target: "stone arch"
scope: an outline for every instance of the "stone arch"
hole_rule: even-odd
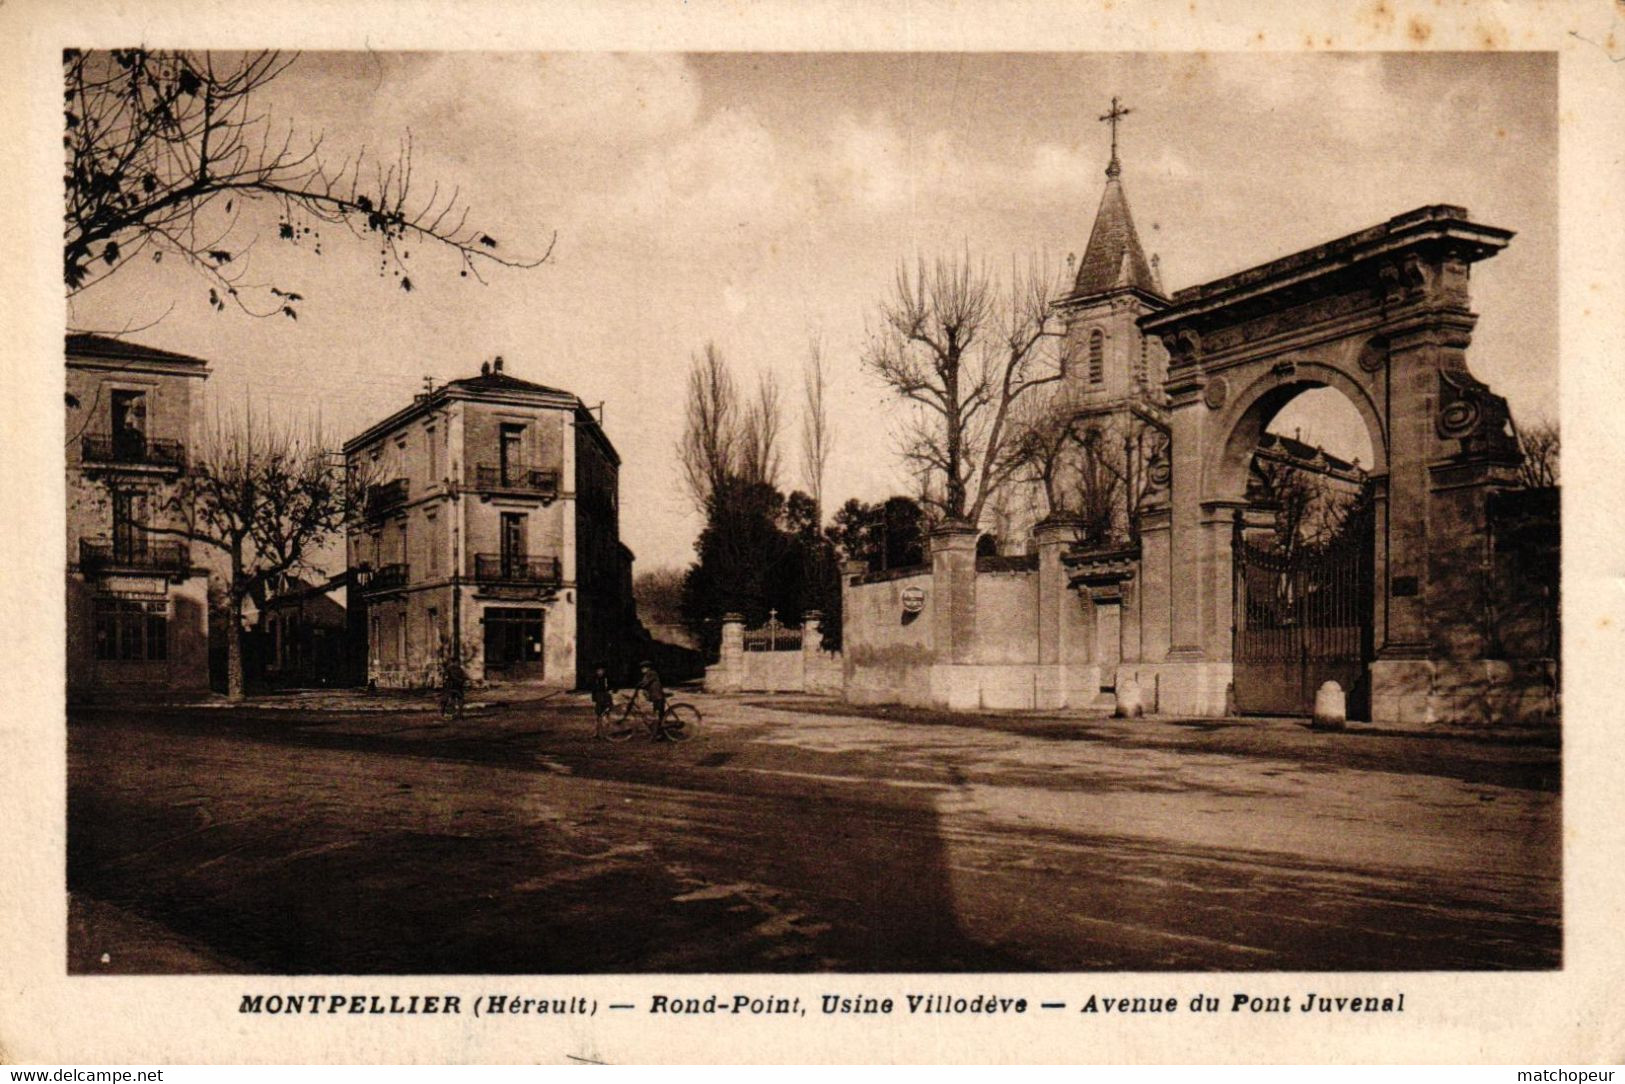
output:
[[[1222,436],[1203,458],[1201,491],[1204,500],[1236,500],[1244,493],[1253,453],[1270,421],[1286,404],[1303,392],[1318,388],[1331,388],[1339,392],[1364,421],[1374,458],[1369,472],[1378,478],[1388,473],[1388,436],[1385,421],[1364,382],[1352,376],[1338,366],[1318,361],[1301,360],[1269,365],[1223,407],[1214,432]]]

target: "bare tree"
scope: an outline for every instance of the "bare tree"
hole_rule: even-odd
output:
[[[1032,262],[1024,273],[1014,267],[1008,284],[1001,283],[967,256],[955,259],[940,258],[928,269],[922,259],[911,273],[905,265],[897,271],[893,296],[880,305],[881,329],[872,333],[861,362],[898,396],[916,408],[903,434],[902,453],[919,475],[924,496],[946,519],[976,524],[992,494],[1009,479],[1013,464],[1006,453],[1011,409],[1030,390],[1059,379],[1063,370],[1057,351],[1063,332],[1053,306],[1060,280]]]
[[[739,479],[747,484],[761,484],[776,488],[781,465],[779,439],[782,417],[779,385],[770,372],[759,375],[756,397],[746,408],[740,419],[737,446],[739,450],[737,472]]]
[[[825,473],[834,435],[834,429],[828,414],[826,374],[821,340],[815,336],[810,341],[803,373],[803,407],[801,453],[804,478],[813,501],[818,525],[822,526],[822,516]]]
[[[1082,521],[1085,537],[1095,542],[1123,541],[1135,536],[1137,513],[1151,490],[1150,463],[1167,440],[1162,424],[1153,420],[1154,409],[1112,404],[1091,409],[1074,386],[1064,382],[1029,395],[1012,413],[1012,435],[1007,445],[1008,472],[1014,481],[1027,483],[1041,498],[1041,515],[1074,517]]]
[[[722,492],[736,471],[739,456],[738,437],[738,395],[732,376],[715,343],[707,343],[702,352],[691,360],[685,414],[685,427],[677,451],[684,486],[696,511],[708,515],[714,494]]]
[[[1005,450],[1007,460],[1005,469],[1011,478],[1033,484],[1042,496],[1044,515],[1054,515],[1075,512],[1074,504],[1062,490],[1069,464],[1080,444],[1075,426],[1082,408],[1081,399],[1072,385],[1064,381],[1025,397],[1013,408],[1011,416],[1011,437]]]
[[[267,590],[284,575],[308,570],[319,548],[341,530],[366,481],[333,461],[318,433],[297,436],[292,429],[263,426],[249,414],[232,426],[217,420],[167,502],[170,526],[148,526],[149,533],[175,535],[223,554],[229,564],[224,590],[230,617],[228,638],[228,698],[239,699],[244,691],[240,632],[245,601],[263,605]]]
[[[1255,458],[1253,471],[1258,497],[1275,507],[1275,547],[1289,556],[1304,547],[1313,548],[1326,545],[1339,535],[1363,492],[1363,483],[1351,478],[1315,468],[1308,464],[1258,454]]]
[[[1560,434],[1556,424],[1543,419],[1526,426],[1515,427],[1518,444],[1523,456],[1519,469],[1520,482],[1527,488],[1546,488],[1558,485],[1560,477]]]
[[[364,151],[333,166],[323,155],[320,135],[302,138],[273,127],[258,103],[261,92],[286,72],[296,58],[270,52],[217,57],[211,54],[123,49],[99,52],[70,49],[64,52],[65,188],[64,280],[70,297],[109,277],[145,252],[156,262],[168,254],[183,260],[208,280],[211,305],[220,310],[231,304],[254,316],[295,315],[302,295],[272,284],[244,282],[246,259],[256,240],[239,227],[245,205],[268,202],[279,208],[278,239],[320,250],[322,224],[341,225],[354,235],[377,240],[382,273],[391,270],[403,291],[414,289],[405,262],[415,241],[457,254],[460,275],[480,278],[481,265],[528,269],[546,261],[552,246],[537,260],[498,255],[498,240],[469,223],[457,191],[433,186],[426,196],[415,190],[409,140],[391,164],[369,162]]]

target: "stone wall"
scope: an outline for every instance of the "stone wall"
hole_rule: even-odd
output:
[[[1093,706],[1100,696],[1101,670],[1093,658],[1092,607],[1070,588],[1059,555],[1076,537],[1075,524],[1046,522],[1037,528],[1038,555],[1029,559],[976,560],[974,530],[950,524],[931,535],[929,567],[870,574],[860,566],[847,568],[844,578],[843,663],[846,699],[855,703],[897,703],[960,710],[1041,710]]]

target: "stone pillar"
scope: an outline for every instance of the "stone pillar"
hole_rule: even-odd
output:
[[[1492,703],[1507,681],[1508,665],[1490,654],[1495,650],[1490,624],[1492,586],[1488,572],[1488,497],[1511,484],[1517,456],[1504,403],[1467,370],[1465,352],[1476,317],[1460,310],[1424,310],[1390,334],[1387,364],[1391,403],[1391,447],[1387,485],[1385,552],[1378,555],[1378,650],[1372,669],[1372,720],[1403,724],[1447,723],[1469,725],[1494,722]]]
[[[1171,600],[1171,559],[1170,515],[1165,508],[1142,515],[1140,525],[1141,558],[1138,581],[1139,649],[1137,661],[1158,664],[1165,659],[1172,643],[1170,622]]]
[[[961,522],[949,522],[932,532],[929,539],[934,595],[932,640],[936,663],[933,667],[932,702],[952,710],[971,710],[979,705],[979,690],[970,668],[975,628],[975,550],[977,531],[974,526]]]
[[[869,571],[867,562],[860,559],[846,559],[841,562],[842,650],[840,659],[841,671],[841,692],[843,697],[850,698],[855,687],[856,660],[861,656],[868,645],[869,630],[863,627],[853,602],[853,588],[858,578]]]
[[[719,692],[732,693],[741,691],[743,683],[744,655],[743,638],[744,618],[741,614],[729,612],[723,616],[719,660],[717,664],[707,668],[705,683],[708,692]]]
[[[825,691],[820,687],[821,673],[821,632],[822,614],[817,609],[804,612],[802,625],[801,660],[802,679],[800,691],[811,693]]]
[[[1070,706],[1068,667],[1070,642],[1073,638],[1069,610],[1077,609],[1080,604],[1069,584],[1067,571],[1061,562],[1062,555],[1081,535],[1081,523],[1073,518],[1049,517],[1037,524],[1032,531],[1038,552],[1037,591],[1038,621],[1034,707],[1048,709]]]

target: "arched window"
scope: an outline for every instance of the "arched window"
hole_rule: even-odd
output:
[[[1096,329],[1090,332],[1088,352],[1088,366],[1089,382],[1097,384],[1103,382],[1104,368],[1104,335],[1101,330]]]

